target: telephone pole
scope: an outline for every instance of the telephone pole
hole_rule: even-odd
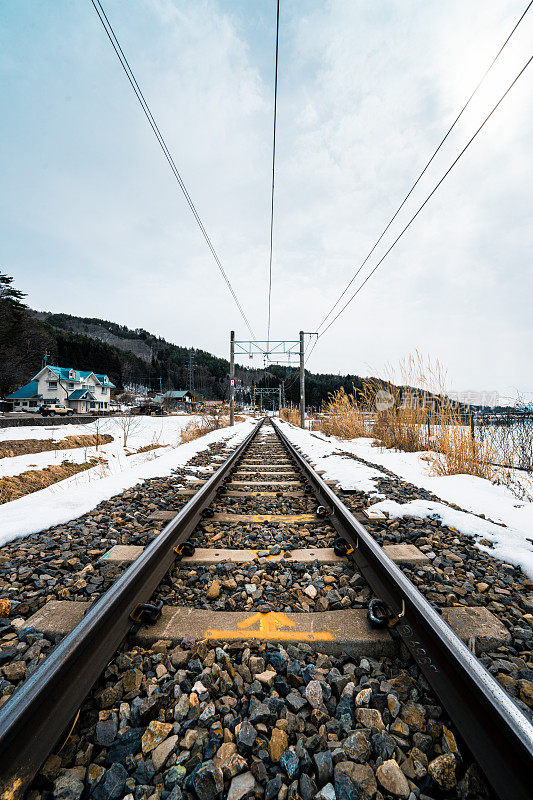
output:
[[[188,372],[188,390],[192,393],[194,390],[194,371],[195,361],[194,363],[195,350],[191,349],[189,353]]]
[[[235,332],[231,330],[230,337],[230,362],[229,385],[230,416],[230,426],[234,426],[234,404],[235,382],[235,357],[234,348]]]
[[[301,428],[305,428],[305,379],[304,356],[304,331],[300,331],[300,348],[299,352],[300,358],[300,424]]]

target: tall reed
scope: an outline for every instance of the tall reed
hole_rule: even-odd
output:
[[[300,413],[298,408],[285,407],[280,409],[280,418],[296,426],[300,426]]]
[[[374,414],[360,407],[357,397],[357,390],[353,386],[353,392],[347,393],[342,386],[340,389],[330,394],[327,402],[323,405],[322,412],[317,420],[316,429],[327,435],[348,439],[371,435]]]

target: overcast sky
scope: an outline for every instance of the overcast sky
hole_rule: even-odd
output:
[[[181,345],[196,346],[226,357],[230,328],[243,340],[248,333],[137,102],[89,0],[1,0],[0,97],[2,111],[0,269],[12,275],[34,308],[101,318],[149,330]],[[281,0],[277,158],[271,337],[294,339],[300,329],[314,331],[366,254],[522,12],[527,0]],[[533,69],[531,65],[433,199],[346,312],[320,340],[308,365],[314,371],[375,374],[417,348],[447,366],[450,388],[532,393],[533,313],[531,190],[533,183]],[[258,339],[266,338],[275,19],[275,0],[103,0],[104,6]],[[532,9],[389,235],[368,263],[370,270],[531,54]]]

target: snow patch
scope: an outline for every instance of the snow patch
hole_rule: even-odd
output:
[[[509,563],[521,566],[528,577],[533,578],[533,544],[525,538],[523,532],[499,525],[487,520],[482,519],[470,513],[451,508],[444,504],[431,501],[415,500],[402,504],[387,499],[372,506],[373,509],[380,510],[391,518],[415,517],[421,519],[430,519],[439,520],[443,525],[456,529],[462,534],[473,535],[480,539],[485,539],[493,542],[493,548],[476,542],[477,546],[499,559]]]

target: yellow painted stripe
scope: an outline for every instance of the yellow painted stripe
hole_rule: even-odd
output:
[[[210,521],[217,522],[254,523],[274,522],[281,524],[287,524],[308,523],[320,521],[322,519],[314,514],[306,513],[290,515],[266,514],[235,514],[215,513],[210,519]]]

